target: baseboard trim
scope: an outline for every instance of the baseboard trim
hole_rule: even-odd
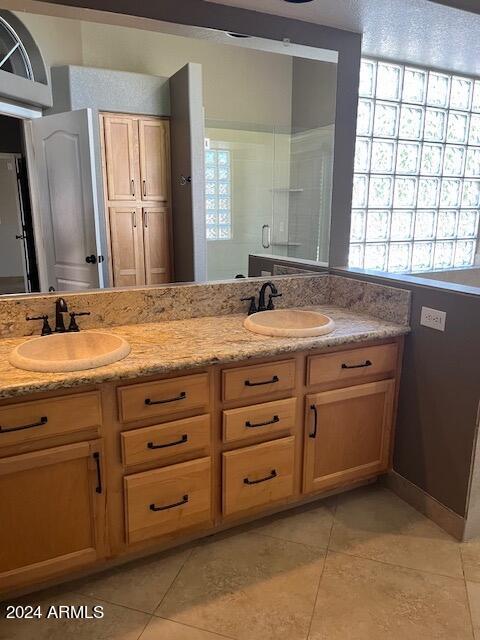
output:
[[[411,506],[434,522],[441,528],[461,542],[464,538],[465,528],[465,519],[438,501],[419,487],[393,470],[380,479],[383,484]]]

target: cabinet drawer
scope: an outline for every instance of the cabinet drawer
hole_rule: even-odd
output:
[[[154,537],[169,534],[211,521],[211,463],[209,457],[195,460],[125,477],[124,481],[127,542],[132,543]]]
[[[391,344],[368,347],[308,357],[308,367],[307,382],[308,386],[328,383],[333,383],[345,381],[349,383],[374,375],[394,373],[397,365],[397,344]]]
[[[293,436],[229,452],[223,453],[223,514],[227,515],[263,505],[267,506],[280,500],[288,498],[293,492],[294,454],[294,442],[295,438]]]
[[[223,442],[230,442],[261,435],[267,435],[293,428],[295,424],[296,406],[296,398],[290,398],[288,399],[253,405],[236,409],[227,410],[223,412]]]
[[[209,401],[209,392],[208,375],[204,373],[153,382],[122,387],[118,389],[120,412],[120,418],[124,422],[171,415],[195,409],[204,409],[208,407]]]
[[[100,396],[97,391],[21,403],[0,407],[0,446],[7,446],[18,443],[25,443],[39,439],[66,434],[88,429],[97,428],[101,425],[102,419]]]
[[[226,370],[222,371],[223,387],[223,401],[241,400],[252,398],[275,392],[286,391],[294,388],[295,384],[295,361],[290,360],[250,366]]]
[[[210,415],[194,417],[126,432],[121,433],[122,455],[124,466],[130,466],[150,462],[161,462],[178,459],[178,458],[195,452],[199,455],[207,455],[209,451],[211,437],[210,432]]]

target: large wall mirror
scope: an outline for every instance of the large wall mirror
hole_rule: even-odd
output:
[[[249,276],[249,255],[256,254],[295,257],[328,265],[331,213],[338,56],[335,51],[202,28],[125,18],[103,17],[103,21],[0,10],[0,294],[151,285],[185,281],[221,280]],[[50,85],[51,99],[28,99],[28,83]],[[13,99],[16,86],[25,92],[22,100]]]

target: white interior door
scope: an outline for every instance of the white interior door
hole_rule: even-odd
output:
[[[52,286],[57,290],[81,290],[99,287],[100,277],[98,259],[100,252],[98,221],[98,206],[95,188],[92,115],[90,108],[76,111],[52,115],[32,120],[31,125],[33,158],[29,158],[31,172],[35,173],[36,213],[42,234],[43,255],[39,261],[41,288],[45,290]]]

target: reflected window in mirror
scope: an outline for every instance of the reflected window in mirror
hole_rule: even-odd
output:
[[[219,147],[217,148],[207,148],[205,152],[205,199],[206,221],[206,240],[232,240],[231,182],[231,153],[229,149]]]
[[[479,234],[480,194],[480,79],[461,77],[429,70],[364,59],[361,68],[350,245],[349,266],[354,267],[395,272],[423,271],[473,266]]]

